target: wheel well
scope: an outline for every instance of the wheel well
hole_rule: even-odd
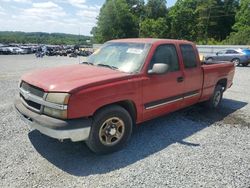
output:
[[[137,110],[135,105],[133,101],[129,100],[123,100],[125,101],[121,101],[113,103],[103,106],[96,110],[94,114],[98,111],[105,107],[109,106],[110,105],[118,105],[122,107],[127,110],[132,118],[134,124],[136,122],[137,116]]]
[[[236,59],[240,61],[240,59],[238,58],[233,58],[231,61],[237,60]]]
[[[133,101],[128,100],[124,101],[121,101],[115,104],[117,104],[121,106],[127,110],[131,116],[133,120],[134,124],[136,122],[137,116],[137,112],[136,107]]]
[[[220,80],[219,80],[216,85],[221,85],[223,87],[223,91],[225,91],[227,86],[227,79],[225,78]]]

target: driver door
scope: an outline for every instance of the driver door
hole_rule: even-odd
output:
[[[148,70],[151,70],[154,64],[163,63],[169,65],[168,71],[164,74],[148,74],[146,78],[143,81],[143,119],[148,120],[153,118],[176,110],[180,108],[183,100],[182,95],[184,91],[183,72],[182,73],[177,53],[175,44],[162,44],[155,49],[154,54],[149,65]]]

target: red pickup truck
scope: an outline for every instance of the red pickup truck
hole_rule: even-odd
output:
[[[191,42],[180,40],[154,39],[122,39],[107,42],[98,50],[86,59],[84,63],[35,71],[22,76],[19,86],[20,96],[15,102],[15,107],[21,116],[28,124],[31,129],[35,129],[48,136],[62,140],[67,139],[74,141],[85,141],[91,150],[97,153],[106,153],[116,151],[124,145],[131,135],[133,126],[137,124],[197,103],[206,102],[209,107],[216,108],[220,103],[224,91],[232,85],[235,69],[234,64],[229,62],[225,63],[201,63],[196,46]]]

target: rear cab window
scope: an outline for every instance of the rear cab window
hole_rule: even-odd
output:
[[[152,69],[153,65],[159,63],[163,63],[168,65],[169,67],[168,72],[174,72],[180,70],[179,64],[178,57],[175,45],[173,44],[160,44],[156,49],[152,58],[149,66],[149,70]]]
[[[196,54],[194,49],[192,45],[188,44],[182,44],[180,45],[181,53],[183,58],[183,62],[185,69],[195,68],[197,67],[197,63]]]

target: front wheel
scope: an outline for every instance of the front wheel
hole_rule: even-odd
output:
[[[213,95],[206,103],[206,104],[210,109],[214,109],[218,107],[221,102],[223,95],[223,89],[221,85],[217,85],[215,88]]]
[[[93,122],[88,140],[87,139],[86,143],[90,149],[94,152],[98,154],[104,154],[114,152],[122,148],[131,136],[133,123],[132,124],[132,119],[128,111],[121,107],[117,105],[112,105],[103,108],[94,115]]]
[[[239,66],[240,64],[240,59],[236,58],[231,61],[236,65],[234,66]]]

